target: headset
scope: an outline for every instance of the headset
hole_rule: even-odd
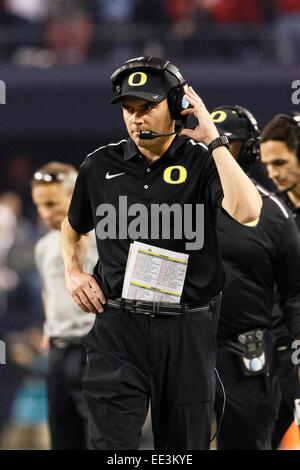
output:
[[[128,74],[129,71],[136,70],[142,71],[145,70],[149,70],[159,72],[167,72],[176,77],[178,81],[178,85],[170,89],[167,96],[167,102],[171,118],[182,122],[182,128],[171,134],[166,135],[171,135],[179,132],[185,127],[187,119],[186,115],[181,115],[181,111],[188,108],[189,104],[184,95],[188,86],[186,81],[181,74],[178,69],[167,60],[154,57],[139,57],[127,61],[111,75],[111,79],[113,87],[113,91],[120,95],[122,90],[121,86],[121,82],[124,75]],[[163,135],[165,134],[157,134],[151,131],[142,131],[140,137],[147,139],[152,139]]]
[[[284,119],[288,120],[288,122],[294,126],[298,132],[298,141],[297,156],[300,163],[300,113],[294,111],[289,114],[287,113],[278,114],[273,118],[276,119]]]
[[[239,117],[245,119],[248,125],[248,128],[251,134],[251,136],[244,144],[240,151],[238,159],[239,163],[243,169],[247,169],[249,165],[260,159],[260,132],[257,121],[250,111],[245,108],[241,106],[235,105],[229,106],[220,106],[213,109],[213,112],[226,108],[236,112]]]

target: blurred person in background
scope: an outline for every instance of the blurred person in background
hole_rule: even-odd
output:
[[[0,195],[0,316],[5,310],[5,292],[10,288],[16,286],[16,274],[7,267],[7,257],[10,250],[13,245],[15,238],[15,233],[17,225],[17,217],[20,211],[21,200],[15,193],[9,192],[5,192]]]
[[[255,184],[263,199],[262,211],[256,223],[248,226],[238,224],[226,214],[219,210],[217,220],[218,236],[222,254],[226,278],[223,294],[218,333],[218,353],[217,368],[226,391],[226,405],[217,441],[218,450],[270,450],[272,446],[272,437],[281,397],[273,329],[273,317],[274,289],[276,285],[282,312],[282,319],[292,338],[300,339],[300,278],[298,270],[300,263],[300,237],[292,215],[280,200],[260,185]],[[226,106],[217,108],[211,113],[219,132],[226,134],[230,142],[230,152],[246,173],[259,156],[259,129],[254,116],[246,109],[239,106]],[[219,389],[216,395],[216,411],[219,424],[222,416],[223,395]]]
[[[173,29],[177,37],[188,38],[186,37],[191,37],[195,34],[197,27],[197,23],[210,22],[210,13],[212,9],[220,0],[166,0],[165,3],[168,15],[173,24]]]
[[[237,57],[247,62],[252,63],[266,58],[266,44],[269,46],[269,42],[266,43],[266,35],[261,33],[265,32],[263,29],[264,24],[273,20],[277,12],[274,0],[216,0],[210,11],[212,21],[218,26],[218,30],[222,33],[222,28],[226,28],[221,37],[221,42],[219,42],[219,49],[229,58]],[[267,48],[267,58],[271,53]]]
[[[139,0],[96,0],[97,7],[99,20],[100,22],[119,23],[128,22],[126,23],[132,22],[136,4]],[[143,2],[144,4],[147,2]]]
[[[300,113],[294,112],[289,114],[278,114],[266,125],[262,132],[260,149],[262,161],[265,163],[269,176],[278,188],[278,194],[291,211],[300,233]],[[274,333],[276,338],[276,342],[282,399],[279,414],[273,436],[273,448],[276,449],[279,445],[282,438],[288,428],[293,421],[294,417],[294,399],[300,398],[300,380],[299,367],[292,363],[292,354],[294,350],[292,346],[293,339],[282,320],[282,315],[279,307],[277,304],[274,310]],[[293,264],[289,268],[293,270]]]
[[[23,152],[14,152],[8,155],[5,171],[5,187],[7,191],[16,193],[21,200],[22,206],[22,215],[29,219],[32,219],[33,212],[35,211],[30,192],[30,183],[32,172],[32,161],[31,156]]]
[[[82,64],[92,57],[92,45],[95,29],[95,23],[97,14],[96,5],[94,0],[48,0],[46,17],[44,22],[43,31],[45,46],[44,48],[33,47],[29,48],[28,47],[20,48],[14,57],[15,62],[22,65],[42,67],[47,68],[57,64]]]
[[[9,346],[9,339],[12,331],[21,331],[32,326],[40,326],[41,303],[37,291],[39,285],[37,281],[38,277],[34,268],[33,249],[35,241],[35,230],[31,224],[23,215],[21,196],[14,192],[6,192],[1,195],[0,204],[1,260],[1,276],[2,285],[0,331],[0,338]],[[5,435],[1,432],[4,425],[8,421],[14,397],[22,378],[15,370],[15,364],[9,354],[9,347],[7,347],[7,355],[5,367],[0,367],[0,404],[0,429],[1,439],[5,439]]]
[[[45,386],[45,378],[47,371],[47,357],[45,352],[41,352],[39,347],[42,334],[41,328],[31,327],[19,332],[15,331],[10,333],[7,338],[8,352],[15,376],[19,376],[20,384],[15,393],[10,416],[3,433],[1,441],[1,448],[4,450],[45,450],[49,449],[49,435],[47,421],[47,400]]]
[[[30,30],[31,23],[21,16],[10,11],[7,5],[7,0],[0,0],[0,24],[2,36],[2,40],[0,44],[0,59],[9,60],[13,55],[16,49],[24,43],[28,44],[28,38],[24,36],[24,30],[28,34]]]
[[[15,27],[27,25],[29,24],[21,15],[15,14],[8,9],[8,1],[6,0],[0,0],[0,26],[8,26],[12,27],[17,26]]]
[[[94,320],[94,315],[90,314],[83,315],[81,310],[73,301],[67,292],[64,274],[64,268],[60,252],[60,228],[62,220],[66,217],[68,210],[77,174],[76,169],[71,165],[58,162],[50,162],[35,172],[32,181],[32,196],[40,216],[49,229],[48,233],[37,243],[35,251],[36,262],[43,284],[42,294],[46,319],[44,326],[44,334],[42,342],[42,347],[47,349],[50,345],[49,354],[49,371],[47,379],[47,384],[49,411],[49,421],[52,445],[53,450],[87,449],[87,432],[86,411],[82,391],[82,376],[86,361],[83,339],[92,327]],[[95,244],[92,237],[85,265],[87,272],[91,272],[98,258]]]
[[[25,19],[32,22],[40,22],[44,20],[46,16],[48,0],[6,0],[6,7],[9,12]]]
[[[274,32],[276,44],[276,52],[278,60],[281,64],[292,65],[292,64],[296,65],[299,63],[300,51],[300,4],[299,0],[275,0],[275,4],[277,5],[277,15]]]

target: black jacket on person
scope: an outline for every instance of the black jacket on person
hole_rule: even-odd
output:
[[[277,286],[280,304],[289,333],[293,336],[300,332],[300,278],[299,274],[300,258],[300,237],[293,216],[287,207],[278,197],[256,184],[263,200],[263,205],[259,221],[256,226],[247,226],[240,224],[231,218],[223,211],[219,210],[217,221],[217,230],[226,276],[219,325],[219,341],[230,338],[235,339],[238,334],[256,328],[271,328],[273,319],[272,313],[274,298],[274,287]]]
[[[273,334],[276,340],[277,346],[287,345],[291,343],[291,337],[289,332],[282,312],[277,301],[274,306],[273,313]],[[300,234],[300,208],[296,208],[291,201],[288,196],[285,192],[277,194],[283,201],[291,212],[297,226],[299,232]],[[278,297],[277,292],[276,293],[276,297]]]

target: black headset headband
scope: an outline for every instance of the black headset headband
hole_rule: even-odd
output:
[[[128,73],[128,71],[136,69],[143,70],[151,70],[158,71],[162,72],[167,71],[177,78],[179,85],[184,85],[186,82],[179,71],[178,68],[171,64],[169,61],[154,57],[142,57],[135,59],[131,59],[129,60],[112,74],[111,79],[113,86],[115,91],[117,84],[124,75]]]

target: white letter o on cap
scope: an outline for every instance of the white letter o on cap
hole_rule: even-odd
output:
[[[164,181],[170,184],[180,184],[184,182],[186,180],[187,176],[187,172],[185,168],[181,166],[172,166],[165,169],[163,177]],[[171,178],[172,174],[172,171],[177,169],[179,172],[179,178],[175,180]]]
[[[129,76],[128,83],[131,86],[141,86],[145,84],[147,80],[147,76],[146,73],[142,72],[135,72]],[[139,80],[134,82],[134,78],[137,77],[138,75],[140,79]]]

